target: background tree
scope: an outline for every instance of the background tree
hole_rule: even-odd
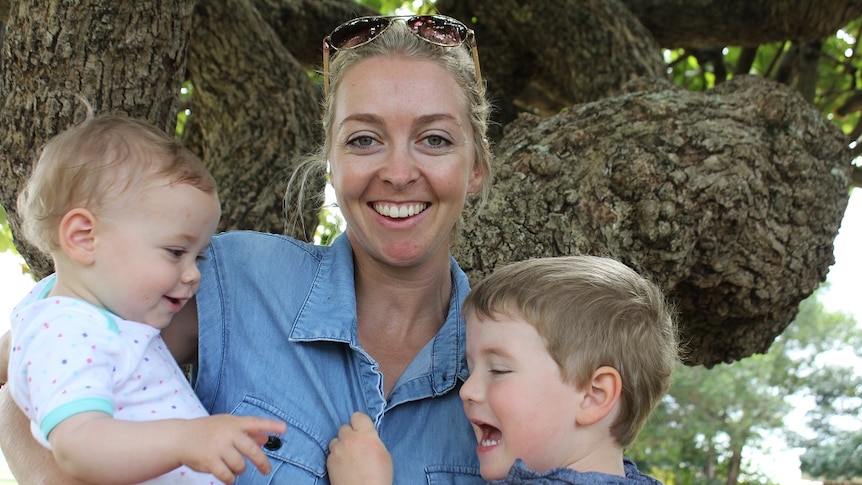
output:
[[[755,482],[770,483],[766,477],[759,477],[750,460],[746,460],[746,452],[759,447],[767,436],[781,436],[793,445],[807,449],[802,458],[802,471],[818,479],[861,478],[859,441],[862,425],[860,402],[862,395],[862,377],[857,369],[862,355],[862,330],[851,316],[826,311],[814,295],[802,302],[798,316],[767,353],[707,369],[701,366],[680,368],[677,372],[670,391],[628,454],[644,467],[664,476],[666,483],[713,484],[732,485]],[[807,438],[802,436],[784,421],[788,413],[808,400],[815,402],[809,413]],[[836,422],[839,416],[849,417],[855,424]]]
[[[827,368],[819,371],[816,376],[812,391],[815,397],[816,407],[810,412],[809,427],[813,430],[812,437],[793,436],[791,441],[806,450],[800,457],[802,471],[809,476],[832,482],[850,481],[862,479],[862,376],[844,369]]]
[[[832,259],[832,244],[846,206],[852,173],[850,139],[817,108],[836,105],[835,115],[858,120],[858,108],[850,101],[859,89],[856,43],[847,43],[850,54],[825,60],[822,48],[841,26],[858,29],[862,6],[857,0],[837,0],[826,6],[815,0],[704,1],[694,10],[684,0],[437,1],[438,10],[469,22],[476,31],[487,84],[497,107],[495,141],[498,171],[494,196],[482,217],[467,222],[456,255],[474,279],[501,263],[528,257],[579,252],[610,255],[656,278],[680,305],[685,339],[692,343],[688,363],[710,366],[765,351],[796,314],[797,305],[823,281]],[[173,131],[184,84],[193,86],[191,114],[185,126],[186,139],[218,177],[224,203],[223,229],[248,228],[311,237],[302,227],[282,225],[284,183],[295,159],[317,143],[319,78],[307,74],[319,66],[320,39],[347,17],[375,12],[348,0],[190,0],[121,2],[90,0],[1,0],[0,19],[3,23],[0,98],[0,194],[13,234],[19,230],[14,200],[40,146],[51,136],[84,116],[79,94],[100,111],[121,111]],[[787,44],[774,55],[780,69],[756,71],[756,58],[766,43]],[[50,271],[50,263],[21,240],[15,243],[38,277]],[[707,92],[695,92],[675,86],[670,80],[700,77]],[[675,69],[689,65],[696,58],[696,77]],[[298,214],[310,228],[318,214]],[[826,79],[842,82],[828,90]]]

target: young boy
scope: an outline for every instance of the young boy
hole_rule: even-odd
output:
[[[623,455],[668,387],[672,371],[678,363],[677,332],[672,314],[659,288],[613,259],[590,256],[531,259],[505,266],[478,284],[464,302],[467,344],[466,356],[471,375],[459,391],[476,436],[481,476],[491,483],[522,484],[657,484],[661,483],[643,474]],[[330,445],[329,472],[332,483],[390,483],[392,465],[368,416],[357,412]]]
[[[52,450],[60,466],[68,474],[89,483],[128,483],[195,484],[230,483],[246,468],[245,456],[264,474],[271,468],[260,447],[270,434],[284,434],[285,424],[251,417],[208,416],[159,335],[198,289],[200,276],[197,266],[221,218],[215,182],[198,157],[156,128],[142,122],[119,116],[92,117],[49,141],[18,201],[25,237],[52,257],[56,273],[39,282],[13,311],[9,383],[15,401],[29,417],[35,438]]]

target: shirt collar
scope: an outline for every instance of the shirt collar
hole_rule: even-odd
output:
[[[336,238],[329,250],[323,252],[323,256],[306,301],[297,318],[290,337],[294,341],[306,341],[327,340],[346,343],[354,347],[359,347],[357,331],[353,254],[348,238],[343,234]],[[470,289],[468,278],[453,259],[449,258],[453,285],[447,319],[440,331],[417,356],[400,378],[398,383],[429,377],[435,395],[446,393],[460,380],[466,380],[468,373],[465,356],[465,322],[461,313],[462,303]]]

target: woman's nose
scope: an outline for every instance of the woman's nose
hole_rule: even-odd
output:
[[[396,147],[391,150],[384,161],[384,165],[381,170],[380,175],[383,180],[396,188],[403,188],[408,186],[417,179],[420,175],[414,154],[413,155],[407,147]]]

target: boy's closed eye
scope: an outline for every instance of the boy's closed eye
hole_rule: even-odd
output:
[[[509,366],[493,365],[488,368],[487,372],[495,377],[502,377],[513,372],[513,371]]]

